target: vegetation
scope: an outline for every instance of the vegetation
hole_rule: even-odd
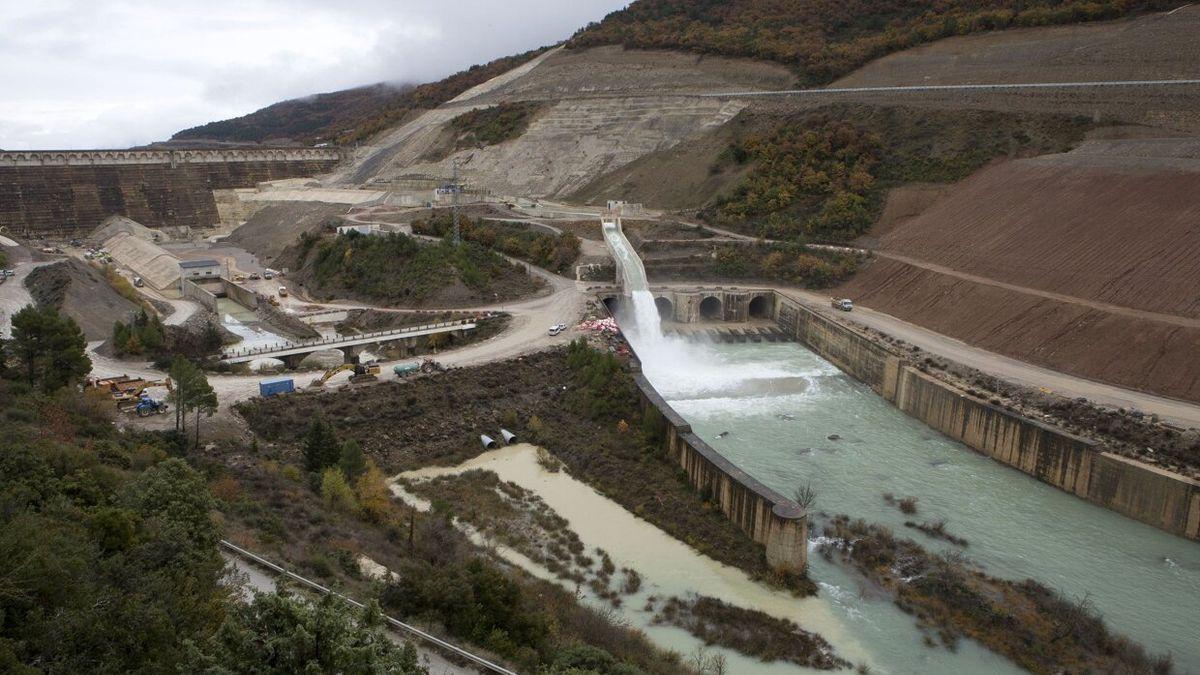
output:
[[[850,667],[850,663],[837,656],[826,640],[819,635],[805,630],[792,621],[771,616],[763,612],[730,605],[718,599],[705,596],[696,596],[685,599],[674,597],[667,599],[657,610],[653,622],[675,625],[688,631],[708,645],[719,645],[759,659],[765,662],[785,661],[804,667],[825,670],[836,670]]]
[[[435,244],[425,244],[403,234],[365,235],[352,232],[332,238],[301,237],[301,258],[307,261],[301,274],[310,287],[329,293],[341,291],[357,297],[390,304],[419,305],[432,299],[436,294],[456,287],[465,289],[464,300],[485,301],[510,299],[528,293],[537,286],[524,270],[478,244],[469,241],[458,247],[447,241]]]
[[[49,360],[43,377],[41,389],[31,388],[17,370],[0,382],[0,535],[0,663],[4,672],[171,672],[184,660],[185,640],[206,635],[222,621],[226,591],[219,583],[223,563],[216,550],[217,528],[209,513],[212,503],[202,476],[180,459],[168,459],[163,436],[119,434],[111,423],[111,403],[82,395],[74,386],[81,375],[74,367]]]
[[[799,243],[760,243],[716,246],[710,253],[696,255],[685,261],[672,260],[669,264],[647,259],[647,272],[652,279],[767,280],[817,289],[832,286],[848,278],[857,270],[860,260],[859,255],[806,246]]]
[[[460,215],[459,223],[462,240],[473,242],[557,273],[569,273],[580,254],[580,239],[570,232],[554,235],[524,224],[470,219]],[[414,233],[438,237],[447,237],[453,233],[452,216],[443,213],[426,220],[415,221],[412,225]]]
[[[161,353],[166,342],[165,328],[157,315],[149,314],[143,309],[137,312],[127,324],[117,320],[114,324],[111,344],[116,354],[121,355],[140,355],[144,353],[157,354]]]
[[[171,140],[194,140],[201,139],[257,143],[285,139],[309,143],[330,142],[345,146],[365,141],[378,132],[396,124],[412,113],[437,107],[471,88],[524,63],[542,53],[545,47],[472,67],[436,82],[412,86],[396,86],[382,83],[280,102],[241,117],[210,123],[176,133]]]
[[[184,436],[187,432],[187,415],[191,412],[195,411],[194,432],[194,445],[199,446],[201,412],[211,417],[218,409],[218,402],[214,391],[208,381],[204,371],[183,356],[176,356],[170,366],[169,374],[173,387],[171,394],[171,399],[175,406],[175,431]]]
[[[1080,672],[1118,672],[1163,673],[1171,671],[1170,658],[1152,658],[1141,646],[1120,635],[1112,634],[1086,599],[1072,601],[1033,580],[1013,581],[996,578],[969,567],[959,555],[932,555],[911,540],[896,538],[888,528],[840,515],[833,518],[824,528],[825,541],[818,550],[829,559],[836,555],[853,565],[858,571],[894,594],[896,606],[917,617],[920,626],[935,634],[945,646],[952,648],[960,637],[969,637],[1027,670],[1037,673]],[[929,636],[926,644],[935,644]]]
[[[40,306],[28,305],[12,316],[12,339],[4,350],[4,361],[11,357],[18,372],[28,385],[40,387],[43,391],[51,392],[81,379],[91,370],[91,362],[85,353],[86,339],[77,324],[69,317],[62,315],[51,305]]]
[[[1126,1],[1122,0],[982,0],[918,4],[889,0],[814,1],[788,0],[640,0],[577,32],[567,45],[578,48],[609,44],[645,49],[671,49],[726,56],[772,60],[791,66],[805,85],[825,84],[880,56],[947,37],[1017,27],[1063,24],[1112,19],[1139,12],[1165,9],[1173,6],[1161,0]]]
[[[631,377],[620,362],[613,354],[596,350],[589,346],[583,338],[571,341],[567,353],[567,364],[575,385],[568,402],[576,411],[598,421],[616,421],[635,418],[633,414],[637,409],[637,396]]]
[[[521,136],[528,127],[534,115],[542,105],[538,102],[502,102],[495,106],[472,110],[462,114],[452,120],[448,127],[456,136],[456,148],[479,147],[498,144]]]
[[[355,616],[343,601],[327,594],[314,603],[282,592],[256,596],[250,603],[238,606],[228,614],[220,629],[190,650],[185,668],[186,672],[220,675],[237,672],[281,675],[306,672],[349,673],[387,673],[397,675],[428,675],[428,670],[419,665],[416,652],[410,642],[399,648],[386,636],[382,613],[377,604],[372,604]]]
[[[796,241],[817,240],[847,240],[863,234],[877,220],[887,189],[911,182],[950,182],[962,179],[995,157],[1061,151],[1078,141],[1090,123],[1083,119],[1054,116],[1027,116],[985,111],[921,111],[848,105],[834,107],[807,116],[767,122],[764,127],[732,142],[712,169],[719,172],[725,164],[752,164],[749,175],[731,191],[699,214],[709,223],[766,237]]]
[[[657,651],[643,635],[617,623],[609,616],[581,606],[571,593],[554,584],[534,579],[493,559],[487,551],[473,545],[449,522],[444,509],[427,514],[411,510],[390,496],[384,477],[368,456],[366,470],[355,482],[343,478],[342,459],[350,460],[354,448],[345,442],[338,466],[325,469],[315,485],[296,464],[286,464],[285,456],[300,459],[299,449],[263,443],[259,449],[226,448],[216,453],[225,464],[214,468],[211,486],[234,539],[300,569],[323,584],[367,601],[378,600],[387,612],[454,642],[470,644],[473,651],[509,665],[518,672],[567,672],[553,669],[581,650],[581,642],[602,653],[611,673],[680,673],[677,657]],[[361,563],[365,554],[380,571],[372,573]],[[339,485],[340,494],[334,494],[324,477]],[[345,495],[345,486],[353,483],[353,493]],[[344,508],[354,502],[358,510]]]

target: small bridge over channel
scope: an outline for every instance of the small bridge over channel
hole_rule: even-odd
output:
[[[479,323],[491,317],[482,317],[477,319],[464,319],[362,334],[293,342],[289,341],[256,347],[226,349],[221,356],[221,362],[232,364],[243,363],[262,358],[275,358],[280,359],[302,355],[321,350],[354,347],[391,342],[442,333],[462,332],[475,329]]]

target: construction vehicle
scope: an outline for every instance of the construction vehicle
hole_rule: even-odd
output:
[[[288,291],[285,286],[278,286],[278,293],[279,297],[288,297]]]
[[[405,377],[411,374],[419,372],[421,368],[421,364],[418,362],[396,364],[393,368],[393,373],[398,377]]]
[[[853,310],[853,304],[851,300],[847,298],[831,298],[831,306],[835,309],[848,312]]]
[[[280,305],[280,301],[276,296],[272,294],[267,299],[270,305],[278,307]]]
[[[339,373],[344,372],[351,372],[352,374],[349,379],[350,383],[358,383],[372,381],[376,380],[381,367],[377,364],[344,364],[327,370],[322,376],[312,381],[309,386],[312,387],[322,387],[330,379]]]
[[[151,380],[123,375],[118,377],[98,378],[90,381],[89,385],[93,388],[108,391],[113,400],[117,403],[118,409],[131,409],[134,403],[140,400],[141,396],[146,393],[146,390],[155,387],[165,387],[169,392],[174,390],[170,379],[156,380]]]
[[[168,412],[169,406],[163,401],[154,399],[146,392],[140,393],[134,410],[139,417],[145,417],[157,414],[164,414]]]

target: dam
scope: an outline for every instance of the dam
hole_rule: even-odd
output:
[[[933,552],[960,553],[988,574],[1014,580],[1033,578],[1072,599],[1087,599],[1115,631],[1136,640],[1153,653],[1170,654],[1181,672],[1200,672],[1200,644],[1195,635],[1195,617],[1200,616],[1200,548],[1195,543],[1091,503],[1005,465],[947,437],[896,408],[873,389],[797,342],[710,344],[665,336],[635,253],[614,224],[604,230],[630,300],[618,309],[618,321],[640,361],[642,377],[697,438],[734,466],[776,493],[787,495],[807,484],[817,492],[807,523],[810,548],[818,543],[824,518],[841,513],[890,527],[897,536],[911,538]],[[807,569],[844,634],[853,636],[868,654],[873,673],[1017,673],[1015,665],[972,642],[963,640],[955,651],[925,646],[914,618],[898,609],[888,596],[839,563],[810,554]],[[948,530],[970,542],[965,550],[930,539],[904,525],[907,517],[884,499],[885,494],[916,497],[921,521],[944,519]]]

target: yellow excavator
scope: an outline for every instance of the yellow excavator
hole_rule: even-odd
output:
[[[350,383],[358,383],[376,380],[381,368],[378,364],[342,364],[342,365],[326,370],[324,374],[310,383],[310,387],[323,387],[327,381],[339,373],[344,372],[353,372],[349,379]]]

